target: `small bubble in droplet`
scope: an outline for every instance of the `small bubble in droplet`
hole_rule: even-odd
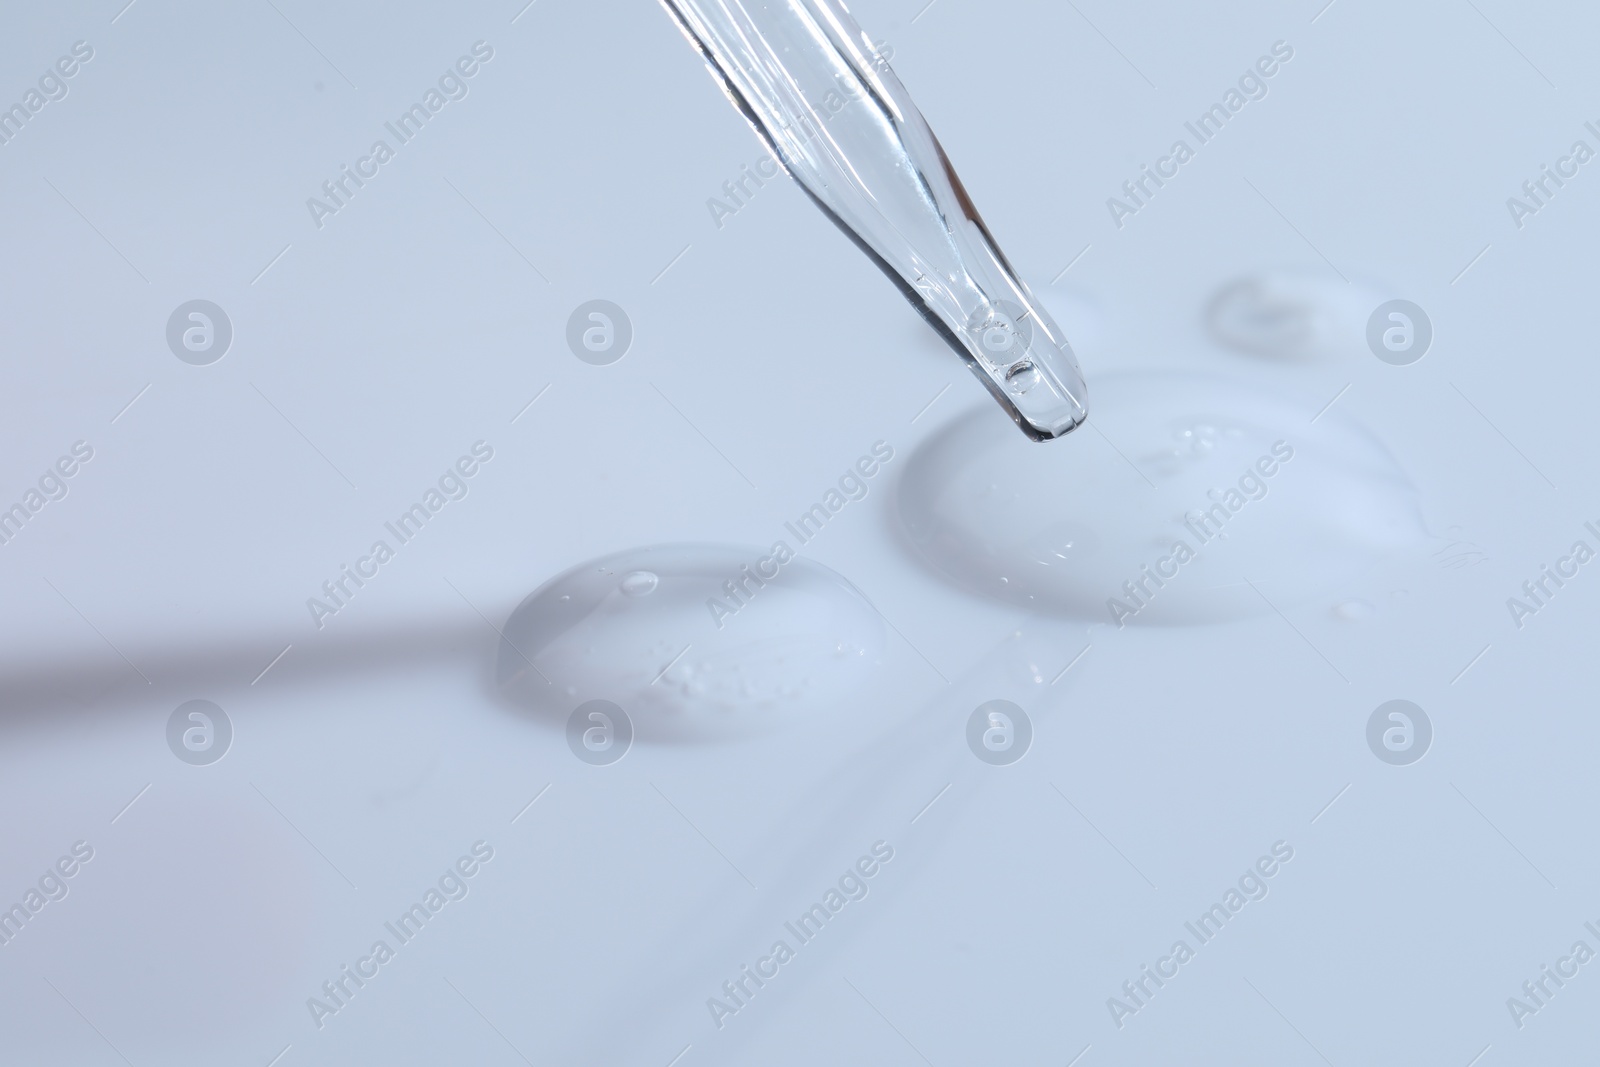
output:
[[[1043,376],[1031,360],[1023,360],[1009,367],[1006,373],[1006,384],[1008,389],[1017,395],[1024,395],[1043,381]]]
[[[658,575],[651,571],[642,570],[628,573],[621,580],[619,588],[625,595],[633,597],[641,597],[649,595],[658,587],[660,581]]]

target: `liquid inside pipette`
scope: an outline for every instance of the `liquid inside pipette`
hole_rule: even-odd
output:
[[[923,317],[958,353],[1026,434],[1038,441],[1063,436],[1086,419],[1085,386],[1074,355],[1063,334],[1002,255],[928,125],[883,57],[838,0],[662,0],[728,93],[784,167],[814,201],[898,286]]]

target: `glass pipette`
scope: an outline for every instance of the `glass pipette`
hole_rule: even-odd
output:
[[[1085,386],[1075,357],[1063,334],[1019,278],[994,241],[928,125],[884,57],[839,0],[661,0],[727,92],[781,164],[813,200],[898,286],[927,322],[957,351],[1024,432],[1038,441],[1069,433],[1086,419]]]

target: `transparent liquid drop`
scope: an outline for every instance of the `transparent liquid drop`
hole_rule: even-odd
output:
[[[1097,379],[1099,423],[1106,437],[1080,436],[1063,447],[1037,448],[984,421],[981,410],[956,417],[909,458],[897,491],[897,510],[905,540],[936,573],[971,592],[1049,613],[1114,623],[1109,599],[1136,606],[1123,583],[1143,583],[1142,605],[1127,624],[1212,622],[1267,613],[1314,596],[1329,598],[1384,557],[1426,545],[1416,491],[1394,460],[1368,433],[1331,411],[1311,424],[1317,402],[1293,403],[1219,376],[1153,373]],[[1194,553],[1160,584],[1147,576],[1181,539]],[[1204,541],[1187,525],[1209,509],[1219,509],[1202,528]],[[1274,459],[1274,447],[1294,452],[1288,460]],[[1263,457],[1274,474],[1260,474]]]
[[[548,581],[516,607],[504,627],[497,665],[497,684],[513,700],[559,720],[590,698],[611,700],[628,712],[640,740],[707,740],[765,731],[832,712],[873,675],[885,647],[885,626],[853,585],[827,566],[793,557],[760,585],[754,576],[772,570],[771,551],[732,545],[690,544],[638,548],[579,565]],[[730,581],[743,590],[737,600],[725,588]]]

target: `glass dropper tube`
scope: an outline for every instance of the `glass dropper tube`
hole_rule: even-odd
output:
[[[1085,386],[1076,359],[1063,334],[1014,271],[988,231],[935,136],[888,63],[839,0],[662,0],[730,97],[782,165],[816,203],[898,286],[923,317],[961,356],[1023,431],[1037,441],[1061,437],[1086,419]]]

